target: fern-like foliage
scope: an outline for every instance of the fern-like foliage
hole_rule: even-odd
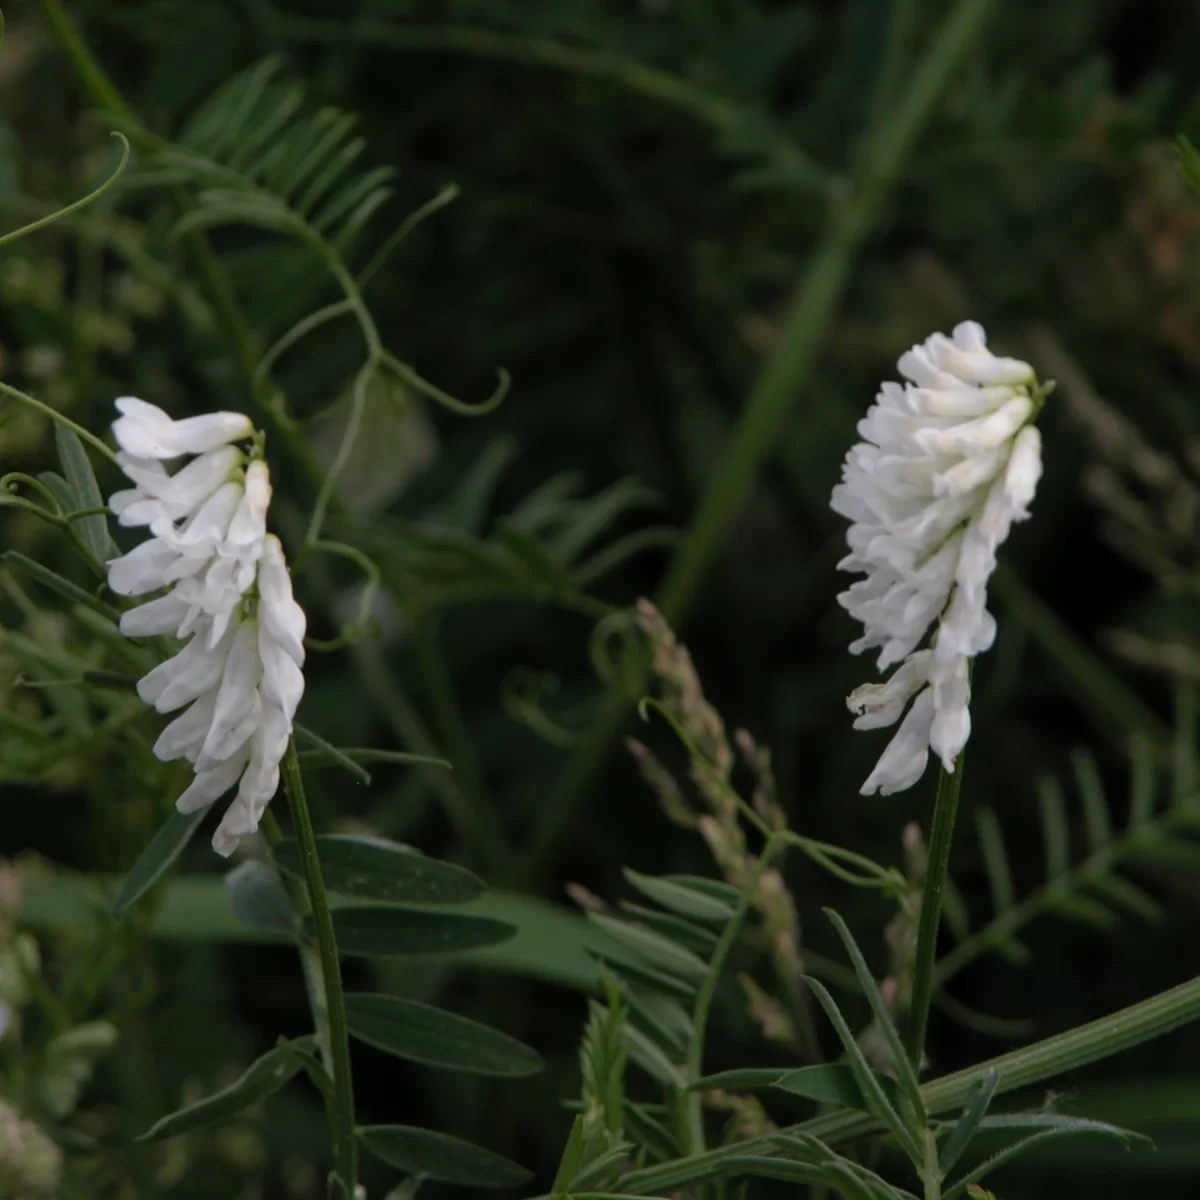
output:
[[[1055,914],[1102,929],[1114,929],[1125,916],[1153,922],[1162,914],[1159,902],[1130,876],[1131,869],[1151,873],[1169,883],[1172,872],[1182,868],[1194,871],[1200,860],[1200,796],[1197,792],[1196,699],[1188,688],[1179,691],[1170,794],[1161,798],[1154,747],[1143,736],[1135,735],[1131,743],[1129,783],[1124,818],[1117,824],[1094,757],[1082,748],[1071,753],[1071,773],[1079,808],[1074,820],[1063,784],[1051,774],[1040,779],[1038,789],[1043,844],[1044,882],[1022,899],[1017,896],[1009,855],[1000,820],[994,811],[985,808],[977,816],[977,835],[994,911],[989,922],[971,932],[964,910],[958,908],[949,923],[959,942],[938,964],[938,980],[943,983],[984,953],[997,952],[1018,965],[1028,961],[1030,953],[1019,937],[1025,927],[1044,915]],[[1080,826],[1087,851],[1081,858],[1072,855],[1075,828]]]
[[[235,76],[217,90],[192,116],[172,141],[152,144],[156,182],[201,186],[196,206],[182,216],[175,232],[237,222],[295,234],[323,254],[345,255],[372,216],[390,196],[391,167],[353,170],[366,145],[355,133],[356,117],[331,107],[305,113],[305,90],[302,84],[279,78],[282,62],[274,56]]]
[[[177,237],[223,225],[242,224],[291,236],[312,251],[339,290],[341,298],[305,316],[288,329],[258,363],[258,379],[264,378],[280,357],[318,327],[347,316],[358,324],[365,356],[352,381],[350,410],[341,443],[322,482],[308,526],[306,544],[316,545],[340,474],[346,466],[359,433],[371,383],[381,374],[465,415],[487,412],[502,400],[510,382],[504,371],[492,396],[479,406],[466,405],[427,381],[386,347],[362,293],[391,251],[419,222],[454,197],[454,189],[445,189],[401,224],[356,276],[346,259],[370,220],[391,195],[392,167],[356,170],[366,141],[355,133],[356,117],[331,106],[308,112],[303,84],[280,78],[281,59],[271,57],[227,81],[193,115],[172,141],[154,137],[132,126],[130,132],[148,153],[151,169],[129,182],[185,188],[195,197],[174,228]],[[277,392],[269,401],[285,425],[291,425]]]
[[[673,543],[676,533],[664,527],[645,528],[596,546],[623,517],[656,504],[655,493],[633,480],[619,481],[594,496],[583,495],[579,477],[573,473],[555,474],[501,517],[490,516],[496,490],[517,449],[511,441],[494,441],[462,476],[450,498],[431,506],[418,518],[385,517],[364,528],[345,531],[345,537],[373,557],[391,591],[412,611],[427,611],[488,596],[515,595],[552,602],[598,617],[606,615],[610,607],[588,594],[590,587],[637,553]]]

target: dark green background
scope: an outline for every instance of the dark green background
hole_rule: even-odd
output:
[[[774,123],[832,173],[851,169],[889,32],[885,0],[782,4],[758,0],[463,0],[457,3],[294,3],[287,13],[334,25],[291,24],[255,0],[86,0],[68,5],[118,87],[152,127],[167,132],[233,71],[277,50],[320,102],[359,112],[368,162],[396,165],[396,194],[374,237],[451,180],[462,196],[409,239],[370,292],[387,344],[441,387],[468,398],[485,396],[500,365],[515,379],[504,407],[478,422],[430,410],[438,451],[391,508],[412,518],[430,514],[488,446],[509,438],[516,452],[496,491],[498,515],[560,470],[580,471],[589,493],[631,474],[659,493],[660,510],[624,521],[686,526],[777,332],[793,285],[823,234],[829,201],[802,184],[765,176],[748,125],[725,134],[618,81],[433,44],[389,48],[347,35],[350,11],[404,30],[475,29],[557,42],[657,68]],[[835,603],[840,522],[826,505],[856,421],[907,346],[968,316],[983,322],[997,351],[1039,361],[1032,330],[1046,325],[1104,396],[1170,454],[1200,437],[1198,211],[1175,166],[1171,138],[1200,128],[1196,86],[1200,20],[1193,5],[1143,0],[1003,0],[905,168],[864,251],[766,468],[681,630],[719,711],[770,744],[793,828],[895,862],[904,823],[928,820],[933,778],[895,799],[856,795],[884,739],[852,733],[843,698],[871,669],[845,652],[854,629]],[[1000,813],[1022,892],[1041,880],[1035,778],[1046,770],[1065,776],[1074,745],[1093,748],[1119,815],[1125,792],[1124,730],[1001,596],[998,644],[979,665],[955,877],[975,914],[986,913],[986,884],[970,829],[971,809],[987,803]],[[472,971],[391,983],[486,1019],[542,1049],[551,1068],[533,1081],[482,1084],[354,1051],[362,1121],[416,1121],[461,1134],[531,1165],[547,1185],[569,1123],[557,1101],[576,1093],[573,1059],[584,1002],[555,986]],[[242,1059],[306,1025],[297,965],[286,949],[158,944],[152,960],[158,989],[94,1089],[134,1130],[175,1103],[185,1075],[212,1083],[215,1063]],[[533,666],[562,680],[548,707],[564,724],[586,725],[598,688],[585,657],[589,620],[522,600],[493,599],[455,607],[417,635],[437,638],[453,676],[485,787],[516,846],[554,804],[568,754],[510,718],[498,699],[512,669]],[[1113,628],[1196,636],[1196,602],[1170,595],[1108,548],[1080,480],[1096,451],[1059,394],[1043,410],[1046,473],[1029,523],[1016,529],[1003,560],[1103,666],[1168,722],[1171,692],[1160,677],[1122,665],[1103,638]],[[1032,967],[985,959],[954,982],[955,997],[993,1015],[1034,1018],[1040,1036],[1114,1010],[1192,975],[1199,965],[1196,875],[1140,878],[1168,907],[1164,920],[1103,932],[1047,917],[1031,929]],[[1090,1146],[1031,1159],[992,1185],[1003,1198],[1193,1196],[1200,1176],[1200,1033],[1190,1029],[1056,1084],[1087,1111],[1153,1130],[1161,1153]],[[10,302],[0,328],[12,380],[23,386],[19,349],[46,341],[64,346],[74,416],[100,430],[112,396],[173,380],[175,410],[246,406],[244,385],[219,340],[198,338],[174,310],[136,323],[133,348],[78,352],[70,317]],[[32,3],[8,8],[9,42],[0,54],[6,196],[76,196],[83,155],[103,163],[104,131]],[[568,880],[614,898],[622,868],[709,871],[700,841],[669,827],[617,746],[537,873],[473,860],[496,884],[562,899]],[[105,797],[104,754],[87,758],[73,788],[6,789],[0,851],[32,849],[68,866],[113,873],[129,865],[143,836],[83,805]],[[319,826],[358,821],[456,860],[467,860],[424,781],[381,769],[372,792],[329,772],[312,784]],[[216,237],[256,329],[274,335],[324,298],[264,239],[232,230]],[[349,656],[313,656],[301,719],[339,745],[397,745]],[[279,375],[297,412],[323,409],[359,362],[353,331],[339,325],[316,337]],[[790,877],[814,948],[835,952],[818,905],[837,903],[882,971],[882,909],[794,864]],[[272,1102],[264,1130],[272,1154],[264,1195],[285,1196],[278,1163],[312,1153],[321,1135],[315,1106],[299,1087]],[[747,1026],[731,989],[714,1026],[709,1069],[774,1061]],[[930,1049],[937,1068],[954,1069],[1010,1047],[935,1015]],[[654,592],[668,558],[651,550],[603,582],[597,593],[616,606]],[[378,649],[435,731],[439,712],[408,635]],[[235,1195],[238,1172],[209,1150],[169,1197]],[[18,249],[38,262],[62,261],[70,296],[82,269],[70,237],[49,234]],[[153,192],[117,203],[164,254],[165,202]],[[281,514],[301,512],[308,495],[284,458],[273,459]],[[918,0],[915,53],[949,6]],[[305,578],[298,585],[319,634],[335,629]],[[50,440],[4,451],[22,465],[51,458]],[[203,873],[220,864],[198,843],[184,865]],[[143,1162],[138,1195],[155,1195]]]

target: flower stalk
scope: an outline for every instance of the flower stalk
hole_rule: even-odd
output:
[[[912,991],[904,1034],[904,1045],[913,1069],[919,1072],[922,1064],[929,1013],[933,996],[938,934],[948,872],[950,851],[961,789],[964,755],[960,754],[954,773],[940,769],[928,858],[921,903]]]
[[[333,1080],[332,1101],[329,1116],[332,1133],[336,1175],[346,1200],[354,1197],[356,1184],[356,1127],[345,1001],[332,919],[319,862],[315,835],[308,807],[295,742],[291,739],[283,761],[283,777],[301,856],[320,962],[328,1033],[327,1046],[321,1047],[327,1056],[325,1065]]]

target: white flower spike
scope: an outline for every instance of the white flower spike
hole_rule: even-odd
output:
[[[966,321],[955,328],[951,339],[937,333],[901,356],[898,366],[907,383],[886,382],[857,430],[864,440],[850,449],[831,499],[833,510],[852,521],[847,537],[850,553],[838,567],[867,576],[839,596],[839,601],[864,628],[863,636],[850,645],[852,654],[878,648],[878,669],[901,664],[886,683],[861,685],[847,698],[856,730],[891,726],[909,710],[861,791],[889,794],[910,788],[923,774],[931,748],[951,773],[971,731],[969,660],[992,645],[996,623],[986,607],[986,585],[996,565],[996,550],[1015,522],[1026,518],[1041,472],[1041,438],[1032,421],[1044,395],[1029,364],[990,353],[981,325]],[[936,625],[926,647],[919,649],[932,625]]]
[[[121,415],[112,427],[121,451],[117,460],[135,487],[113,494],[109,505],[124,527],[148,526],[152,537],[108,564],[110,589],[125,597],[161,593],[121,615],[120,630],[130,638],[168,634],[191,640],[175,655],[157,666],[138,682],[139,697],[162,713],[185,710],[162,730],[153,750],[164,762],[183,758],[193,765],[196,777],[175,805],[183,813],[210,807],[235,785],[239,788],[212,841],[219,854],[231,855],[240,838],[256,831],[263,812],[278,788],[280,764],[292,732],[294,714],[303,693],[305,614],[295,601],[280,540],[265,531],[272,487],[266,462],[235,444],[254,436],[253,424],[242,414],[222,412],[176,421],[155,406],[129,396],[115,402]],[[186,455],[197,456],[171,474],[162,462]]]

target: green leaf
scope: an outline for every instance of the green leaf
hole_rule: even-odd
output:
[[[1040,1111],[997,1114],[985,1117],[980,1124],[981,1130],[996,1130],[1054,1129],[1066,1132],[1097,1133],[1114,1137],[1127,1144],[1133,1140],[1152,1145],[1152,1139],[1142,1134],[1108,1122],[1061,1113]]]
[[[137,860],[119,889],[112,911],[114,918],[119,918],[156,883],[180,855],[203,820],[207,810],[203,809],[197,812],[186,814],[175,812],[167,820]]]
[[[23,570],[43,585],[70,600],[105,616],[113,615],[114,611],[110,606],[87,591],[55,572],[18,551],[9,550],[2,553],[4,561]]]
[[[1164,911],[1160,903],[1136,885],[1121,876],[1113,874],[1097,874],[1084,877],[1085,884],[1126,909],[1150,922],[1155,922],[1162,919]]]
[[[293,937],[295,932],[294,918],[288,897],[276,874],[262,862],[247,860],[227,873],[224,880],[226,894],[235,916],[250,928],[264,933]]]
[[[976,825],[985,868],[991,892],[993,910],[996,916],[1006,912],[1015,905],[1015,892],[1001,826],[994,809],[983,807],[976,812]]]
[[[541,592],[553,597],[569,595],[572,589],[570,577],[562,567],[537,540],[518,528],[502,521],[498,525],[495,532],[495,539],[513,559],[517,568],[516,573],[534,593]]]
[[[834,909],[826,908],[824,912],[833,924],[849,956],[860,985],[875,1018],[876,1026],[884,1038],[897,1075],[898,1082],[920,1124],[924,1126],[927,1120],[917,1078],[874,979],[856,942],[841,916]]]
[[[1102,930],[1110,931],[1118,927],[1120,923],[1119,918],[1103,904],[1080,895],[1064,892],[1056,893],[1052,892],[1047,896],[1046,903],[1047,909]]]
[[[661,503],[661,499],[656,492],[635,480],[623,479],[612,484],[608,488],[579,505],[566,526],[549,541],[549,553],[557,560],[564,563],[572,563],[612,525],[623,516],[631,512],[654,507]]]
[[[575,1188],[603,1188],[618,1181],[624,1165],[635,1152],[634,1144],[626,1141],[609,1146],[579,1170],[572,1180],[570,1194],[576,1195]]]
[[[675,1133],[641,1106],[628,1101],[623,1107],[623,1118],[626,1130],[636,1143],[654,1159],[663,1162],[678,1158],[681,1152]]]
[[[624,916],[653,931],[706,958],[715,948],[719,940],[717,932],[710,928],[660,910],[622,900],[619,904],[619,909]]]
[[[999,1083],[999,1073],[993,1069],[982,1076],[973,1084],[966,1099],[961,1117],[955,1125],[941,1151],[939,1159],[943,1177],[949,1174],[974,1136],[987,1111]]]
[[[691,1001],[695,994],[696,989],[694,985],[650,966],[644,957],[627,951],[617,943],[613,942],[609,945],[599,946],[593,945],[593,949],[602,957],[605,971],[625,988],[630,980],[649,989],[661,991],[685,1001]]]
[[[594,959],[585,948],[590,931],[583,917],[566,907],[529,896],[493,890],[458,911],[501,919],[518,930],[511,940],[464,953],[463,961],[587,993],[594,991],[600,976]],[[241,924],[231,912],[220,877],[191,875],[171,879],[155,916],[153,936],[168,941],[265,944],[272,939]],[[23,880],[23,919],[36,929],[88,931],[109,906],[118,881],[57,870]]]
[[[1045,776],[1038,781],[1038,795],[1042,821],[1046,868],[1046,881],[1051,884],[1069,871],[1069,832],[1065,804],[1059,784],[1053,777]]]
[[[851,1197],[855,1200],[866,1200],[871,1195],[866,1186],[856,1179],[841,1177],[828,1166],[799,1162],[783,1158],[747,1154],[724,1159],[721,1172],[738,1175],[742,1174],[793,1183],[824,1186],[838,1186],[842,1190],[842,1195]]]
[[[665,881],[682,886],[723,903],[731,909],[736,909],[741,900],[741,892],[734,886],[721,881],[704,877],[679,874],[658,877]]]
[[[477,899],[485,890],[484,883],[465,868],[425,857],[409,847],[380,838],[350,835],[322,835],[317,838],[318,857],[326,885],[330,890],[359,899],[438,904],[459,904]],[[297,876],[304,875],[299,843],[289,837],[274,848],[275,861],[284,869]]]
[[[65,515],[77,510],[77,505],[74,491],[63,476],[54,471],[47,471],[38,473],[38,479],[54,497],[61,514]]]
[[[687,1080],[682,1068],[673,1061],[666,1051],[639,1029],[631,1025],[626,1025],[621,1033],[629,1048],[631,1059],[660,1083],[670,1090],[681,1091],[686,1088]]]
[[[144,1141],[157,1141],[221,1123],[248,1107],[265,1099],[279,1090],[302,1068],[299,1057],[291,1053],[291,1047],[308,1050],[316,1043],[312,1036],[277,1046],[253,1063],[239,1079],[227,1088],[193,1105],[163,1117],[138,1139]]]
[[[779,1068],[747,1068],[727,1070],[703,1077],[689,1085],[688,1091],[722,1090],[739,1091],[754,1091],[774,1086],[788,1076],[796,1073],[795,1069],[787,1067]]]
[[[681,1057],[685,1053],[693,1028],[692,1018],[686,1009],[676,1000],[659,992],[627,985],[622,991],[632,1013],[653,1032],[664,1048],[672,1050]]]
[[[398,1057],[428,1065],[492,1076],[521,1077],[537,1073],[545,1064],[538,1053],[515,1039],[470,1019],[413,1000],[378,994],[350,994],[345,997],[349,1032],[364,1042]]]
[[[99,688],[136,694],[137,689],[138,677],[105,670],[92,669],[83,671],[82,682]]]
[[[1130,738],[1131,774],[1128,825],[1128,831],[1133,832],[1153,817],[1156,801],[1156,768],[1153,743],[1143,734],[1135,731]]]
[[[448,769],[452,769],[452,765],[448,760],[434,756],[375,748],[335,747],[327,743],[323,746],[315,746],[299,751],[298,756],[302,764],[315,769],[332,766],[337,766],[348,771],[365,784],[371,779],[370,775],[362,769],[362,764],[376,763]]]
[[[1082,750],[1077,750],[1071,754],[1072,767],[1083,806],[1086,831],[1090,850],[1095,853],[1107,846],[1112,840],[1111,820],[1098,767],[1093,756]]]
[[[740,1086],[754,1088],[770,1086],[825,1104],[835,1104],[864,1111],[870,1111],[854,1070],[848,1064],[821,1064],[784,1072],[771,1071],[773,1079],[748,1079],[748,1083]],[[873,1071],[872,1074],[877,1085],[893,1104],[899,1100],[899,1090],[893,1078]],[[727,1076],[751,1076],[749,1071],[722,1073]],[[721,1075],[711,1077],[712,1081],[708,1086],[720,1086]],[[727,1085],[737,1087],[737,1082]]]
[[[575,1173],[584,1148],[584,1117],[578,1114],[574,1119],[551,1189],[550,1195],[554,1197],[566,1196],[567,1186]]]
[[[414,1175],[422,1175],[438,1181],[477,1187],[504,1188],[524,1185],[533,1175],[524,1168],[493,1152],[448,1135],[415,1127],[399,1125],[379,1125],[359,1128],[358,1133],[363,1145],[372,1153],[390,1165]]]
[[[1099,1122],[1066,1116],[1059,1114],[1032,1113],[985,1118],[982,1127],[996,1129],[1034,1128],[1038,1131],[1001,1150],[976,1167],[943,1193],[944,1200],[955,1200],[966,1193],[970,1185],[984,1178],[994,1170],[1039,1143],[1060,1137],[1086,1133],[1115,1137],[1127,1143],[1134,1138],[1152,1144],[1149,1139],[1125,1129]]]
[[[350,907],[335,910],[332,915],[337,943],[343,953],[367,956],[412,955],[450,953],[488,945],[506,940],[516,932],[515,927],[493,918],[427,910],[396,908]]]
[[[318,761],[325,760],[340,766],[368,786],[373,782],[370,773],[347,755],[314,732],[297,723],[294,728],[298,739],[309,742],[315,749],[313,755]]]
[[[722,900],[698,891],[694,888],[666,879],[646,876],[626,868],[623,873],[627,881],[638,890],[661,906],[683,917],[709,921],[727,921],[734,915],[734,907]]]
[[[707,975],[707,966],[699,957],[670,939],[643,926],[598,913],[587,913],[588,919],[598,928],[655,968],[696,984],[700,983]]]
[[[830,993],[818,980],[809,977],[808,986],[827,1014],[846,1052],[861,1093],[862,1103],[870,1114],[883,1123],[893,1134],[911,1160],[917,1162],[921,1160],[922,1152],[912,1132],[898,1113],[892,1095],[880,1081],[882,1077],[870,1068],[863,1052]]]
[[[90,463],[81,441],[73,431],[56,423],[55,428],[56,445],[64,474],[75,501],[72,511],[106,508]],[[81,519],[75,523],[80,539],[101,566],[121,554],[110,534],[106,518],[99,513]]]

